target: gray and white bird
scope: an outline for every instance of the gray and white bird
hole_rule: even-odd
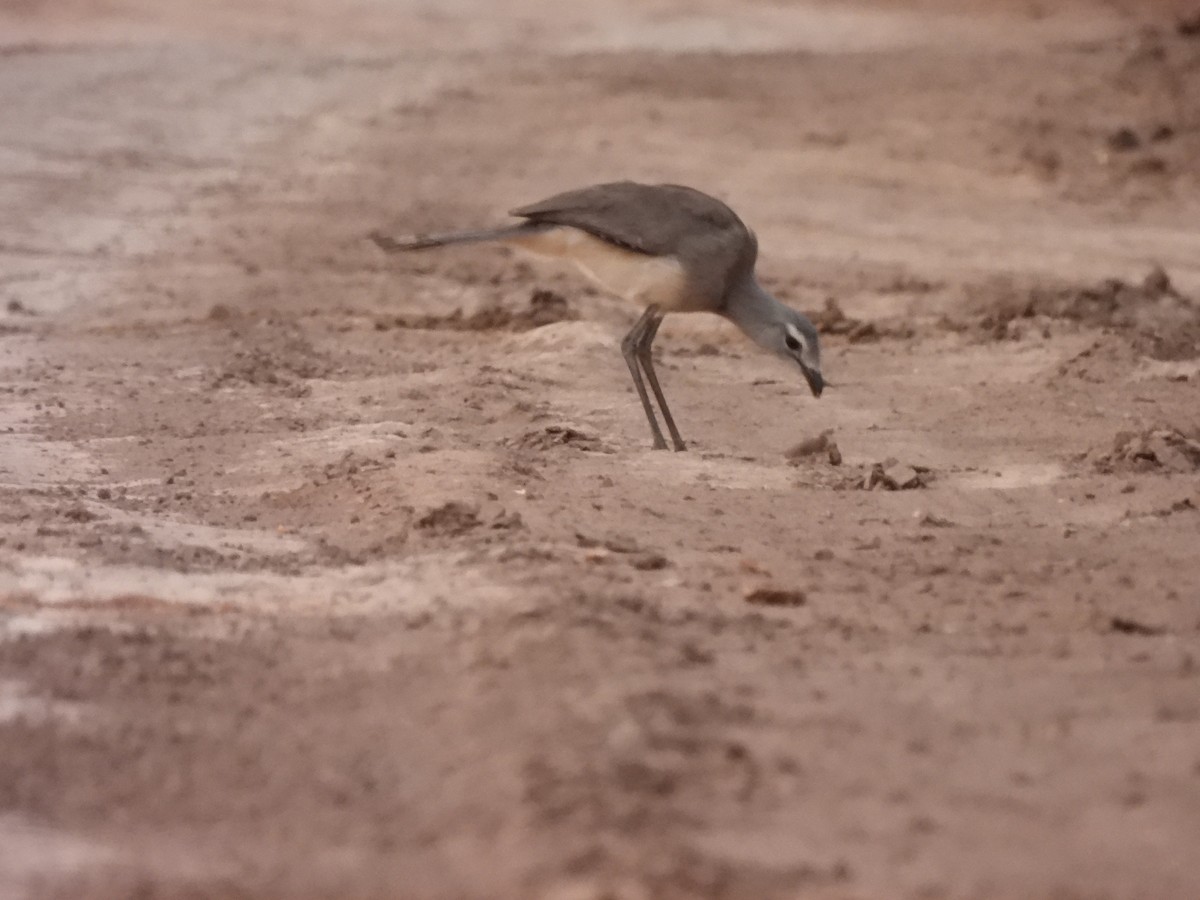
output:
[[[646,185],[626,181],[601,184],[563,193],[511,211],[522,222],[488,229],[394,238],[376,231],[369,237],[387,252],[409,251],[462,243],[490,241],[507,243],[541,255],[568,259],[606,291],[645,307],[643,314],[622,342],[622,351],[652,431],[654,449],[668,448],[648,397],[642,370],[656,399],[676,452],[686,449],[664,397],[652,363],[651,346],[665,313],[709,311],[732,321],[759,346],[796,364],[816,398],[823,391],[818,333],[809,318],[778,301],[758,284],[754,271],[757,255],[756,236],[726,204],[695,189],[676,185]]]

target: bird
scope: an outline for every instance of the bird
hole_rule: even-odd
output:
[[[394,238],[377,228],[367,236],[388,253],[414,251],[465,243],[499,242],[544,256],[568,259],[605,291],[644,307],[643,313],[621,342],[621,349],[651,429],[654,450],[668,449],[647,392],[647,382],[658,404],[675,452],[687,449],[669,409],[653,365],[651,347],[663,318],[668,313],[709,312],[731,321],[758,346],[797,365],[813,396],[819,398],[826,384],[822,376],[819,333],[808,317],[779,301],[762,287],[755,275],[758,246],[756,236],[727,204],[712,196],[687,186],[619,181],[570,190],[513,210],[508,214],[522,221],[496,227]]]

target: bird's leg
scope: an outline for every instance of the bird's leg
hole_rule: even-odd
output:
[[[686,446],[676,426],[660,386],[653,366],[652,355],[652,345],[663,317],[654,306],[648,312],[653,311],[654,315],[642,332],[635,348],[637,357],[641,363],[652,390],[664,417],[664,421],[671,436],[675,451],[685,451]]]
[[[654,449],[668,449],[651,405],[642,376],[638,366],[638,354],[643,332],[654,319],[657,314],[657,308],[651,305],[622,341],[621,348],[652,431],[654,445]],[[674,435],[674,428],[672,424],[672,432]]]

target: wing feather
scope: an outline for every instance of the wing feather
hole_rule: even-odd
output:
[[[626,249],[655,256],[670,256],[682,261],[696,289],[712,295],[714,304],[739,277],[752,271],[757,253],[757,241],[739,217],[723,202],[694,189],[672,184],[648,185],[625,181],[597,185],[567,192],[512,210],[511,214],[535,223],[571,226]]]

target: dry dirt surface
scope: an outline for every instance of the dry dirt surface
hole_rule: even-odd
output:
[[[1194,3],[672,0],[573,3],[383,0],[25,2],[0,6],[0,897],[9,898],[528,898],[532,900],[1030,898],[1195,898],[1200,892],[1200,12]],[[373,228],[416,231],[500,222],[506,209],[572,186],[616,178],[691,183],[729,200],[759,233],[764,281],[822,324],[829,389],[821,400],[717,317],[668,318],[658,341],[659,367],[690,452],[655,453],[616,344],[638,313],[565,273],[486,247],[387,258],[363,238]]]

